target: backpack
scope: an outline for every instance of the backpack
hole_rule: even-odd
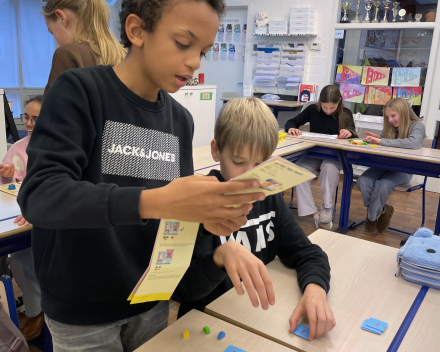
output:
[[[8,315],[3,309],[0,302],[0,352],[29,352],[29,348],[26,341],[21,332],[15,325],[12,321]]]

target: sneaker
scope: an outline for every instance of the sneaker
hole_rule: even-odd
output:
[[[377,221],[377,230],[378,232],[382,232],[386,230],[390,225],[391,221],[394,211],[394,207],[393,207],[389,205],[385,204],[384,210],[382,214],[380,216]]]
[[[377,232],[377,219],[376,221],[372,221],[368,219],[368,216],[366,216],[365,224],[365,228],[364,226],[366,232],[375,233]]]
[[[18,313],[23,313],[25,310],[25,306],[23,301],[23,297],[21,296],[15,298],[15,303],[16,309]]]
[[[318,230],[320,227],[319,223],[320,221],[320,215],[321,214],[317,213],[313,216],[313,219],[315,223],[315,226]]]
[[[322,204],[320,214],[320,222],[326,224],[332,222],[333,216],[333,208],[325,208]]]

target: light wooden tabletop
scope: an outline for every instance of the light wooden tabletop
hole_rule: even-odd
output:
[[[3,192],[0,191],[0,220],[12,217],[13,216],[18,216],[21,212],[19,206],[17,202],[17,197],[14,196],[7,193]]]
[[[11,218],[11,219],[0,221],[0,238],[3,238],[14,235],[21,232],[28,231],[32,229],[32,225],[24,226],[19,226],[13,222],[15,218]]]
[[[221,320],[198,311],[192,310],[139,348],[135,352],[148,352],[152,351],[169,352],[223,352],[228,346],[232,345],[248,352],[267,352],[271,351],[287,352],[292,350],[283,346]],[[208,326],[211,332],[207,336],[202,330],[204,326]],[[189,338],[184,339],[182,335],[184,330],[188,330],[190,333]],[[220,331],[225,332],[225,336],[221,341],[217,337]]]
[[[296,141],[300,140],[306,142],[316,144],[314,145],[319,146],[326,147],[336,149],[342,149],[342,146],[347,144],[349,140],[343,139],[329,139],[316,137],[302,136],[288,136],[287,139],[291,141]]]
[[[416,351],[431,352],[439,351],[440,347],[440,335],[438,329],[440,326],[440,291],[430,288],[427,293],[408,330],[398,350],[400,352],[412,352]]]
[[[293,108],[297,107],[301,107],[305,105],[305,103],[299,103],[296,101],[284,101],[286,100],[277,101],[265,100],[261,99],[264,103],[270,106],[276,106]],[[236,98],[222,98],[219,100],[225,101],[229,101]]]
[[[378,145],[377,147],[371,147],[371,145],[356,146],[351,144],[347,142],[342,147],[343,150],[352,151],[362,153],[366,153],[374,155],[388,156],[393,158],[406,159],[429,162],[436,164],[440,164],[440,150],[428,148],[412,149],[386,147]]]
[[[328,231],[318,230],[308,237],[312,242],[321,246],[329,258],[331,269],[331,288],[327,298],[337,321],[336,327],[330,332],[311,342],[289,333],[289,319],[302,294],[297,283],[296,271],[285,267],[280,261],[276,260],[267,266],[273,282],[276,296],[276,304],[265,312],[260,308],[253,308],[247,295],[238,296],[233,288],[206,307],[206,312],[284,345],[307,352],[330,351],[345,351],[356,352],[385,351],[390,344],[420,289],[420,286],[407,282],[401,277],[395,277],[397,249]],[[381,336],[362,330],[361,326],[364,320],[371,317],[384,321],[389,324],[385,331]]]

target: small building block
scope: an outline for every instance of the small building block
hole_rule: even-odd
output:
[[[221,331],[220,331],[218,335],[218,339],[220,340],[224,338],[225,336],[225,332]]]
[[[206,326],[203,328],[203,332],[206,334],[210,334],[210,330],[208,326]]]
[[[281,132],[279,132],[279,141],[285,141],[286,139],[287,133]]]
[[[189,331],[188,330],[184,330],[183,334],[183,338],[189,338]]]
[[[377,145],[371,144],[370,145],[371,147],[376,148],[377,148]]]
[[[8,186],[8,190],[15,190],[16,188],[17,187],[13,184],[11,184]]]

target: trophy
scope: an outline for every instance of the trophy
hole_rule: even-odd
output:
[[[389,9],[389,5],[391,4],[391,1],[385,1],[383,2],[384,6],[384,17],[382,21],[380,22],[382,23],[386,23],[388,22],[387,18]]]
[[[394,2],[393,4],[393,8],[394,7],[392,11],[393,13],[393,18],[392,22],[396,22],[397,12],[398,14],[397,7],[401,4],[398,2]]]
[[[364,20],[363,23],[369,23],[371,19],[370,18],[370,11],[373,5],[373,0],[364,0],[365,3],[366,15]]]
[[[345,2],[343,4],[342,2],[342,7],[344,11],[344,15],[341,20],[340,22],[343,23],[349,23],[348,17],[347,15],[347,11],[349,8],[351,4],[352,3]]]
[[[410,12],[407,17],[407,22],[413,22],[412,18],[412,14]]]
[[[418,13],[416,15],[415,13],[415,18],[416,22],[420,22],[422,18],[422,14]]]
[[[355,19],[351,20],[351,23],[357,23],[361,22],[359,20],[359,9],[361,0],[357,0],[357,6]]]
[[[375,10],[375,17],[373,21],[371,22],[373,23],[377,23],[379,22],[377,18],[378,12],[380,7],[382,3],[382,1],[377,1],[373,2],[373,3],[376,9]]]
[[[404,17],[406,13],[406,10],[405,9],[401,9],[398,14],[399,14],[400,18],[400,22],[404,22]]]

